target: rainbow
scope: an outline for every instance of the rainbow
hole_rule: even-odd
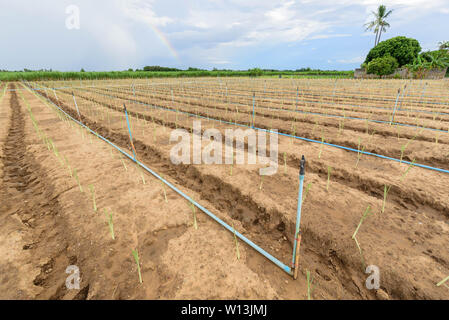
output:
[[[180,59],[178,54],[170,42],[167,38],[162,31],[161,31],[155,26],[151,24],[150,25],[151,27],[155,33],[164,45],[167,47],[169,51],[175,59],[179,62],[180,62]]]

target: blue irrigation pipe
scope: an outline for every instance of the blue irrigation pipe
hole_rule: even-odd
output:
[[[325,117],[336,118],[340,118],[354,120],[366,121],[376,123],[387,123],[392,125],[396,125],[413,128],[418,128],[431,131],[435,131],[445,133],[449,133],[449,130],[438,129],[434,128],[422,127],[415,125],[404,123],[387,121],[383,120],[376,120],[365,118],[354,117],[329,114],[317,112],[313,112],[297,110],[292,110],[280,108],[266,107],[260,107],[262,108],[270,110],[282,111],[291,112],[295,112],[303,114],[308,114],[321,116]],[[112,98],[118,98],[113,96],[103,93],[96,91],[94,93]],[[126,99],[118,97],[120,99],[126,100],[132,102],[148,105],[137,100]],[[426,111],[420,110],[413,110],[413,112],[424,112]],[[246,105],[235,103],[230,103],[233,105],[241,105],[246,106]],[[404,111],[410,111],[406,109],[402,109],[398,108],[397,110]],[[391,110],[391,108],[381,108],[387,110]],[[433,113],[434,114],[440,114],[440,115],[445,113]],[[429,112],[427,113],[431,113],[433,112]],[[445,114],[449,115],[449,113]]]
[[[357,152],[357,153],[376,157],[410,165],[440,172],[445,173],[449,173],[449,170],[444,169],[411,162],[378,154],[359,150],[352,148],[329,143],[312,139],[307,138],[284,133],[271,131],[263,128],[253,127],[254,130],[257,130],[276,134],[305,141],[317,143],[341,149],[348,151]],[[196,115],[196,114],[183,111],[178,111],[163,107],[151,105],[146,103],[135,100],[120,98],[129,102],[151,107],[151,108],[160,109],[173,112],[178,112],[190,116],[198,118],[206,119],[226,124],[239,126],[248,128],[252,128],[252,126],[242,124],[203,116]],[[106,96],[113,97],[105,94],[102,94]]]
[[[76,123],[85,128],[90,132],[95,135],[102,140],[109,144],[129,159],[134,162],[140,166],[155,177],[164,183],[173,190],[206,214],[221,225],[226,229],[237,236],[240,239],[272,262],[284,271],[290,275],[293,276],[292,268],[286,265],[250,240],[230,226],[207,209],[197,202],[180,190],[175,186],[163,178],[157,173],[135,158],[110,141],[88,127],[68,114],[62,109],[50,100],[45,99],[50,103],[57,108],[62,112],[69,118]]]
[[[303,187],[305,175],[305,158],[303,154],[300,164],[300,168],[299,181],[300,181],[298,195],[297,215],[295,232],[294,245],[292,257],[292,267],[294,270],[294,279],[296,279],[299,268],[299,256],[301,239],[300,226],[302,206],[303,196]]]
[[[372,100],[386,102],[392,102],[396,100],[394,99],[384,99],[376,98],[375,95],[372,99]],[[441,105],[445,105],[447,104],[443,103],[427,101],[426,103],[428,104]],[[239,94],[234,94],[233,96],[247,97],[247,95]],[[269,94],[276,93],[280,93],[276,91],[268,91],[263,93],[271,93]],[[343,98],[351,98],[354,96],[341,96],[341,95],[338,97]],[[411,103],[421,103],[421,101],[416,100],[412,100]],[[428,96],[426,97],[433,98],[441,98],[441,96]],[[289,94],[293,94],[294,91],[285,91],[285,93]],[[421,97],[417,95],[414,96],[412,95],[407,95],[407,96],[412,97]],[[352,92],[352,94],[358,94],[361,92]],[[371,107],[374,108],[384,109],[385,108],[377,107]],[[352,105],[346,104],[346,106],[355,106],[357,105]],[[351,92],[346,92],[347,94],[351,94]],[[257,90],[261,92],[263,90]],[[308,91],[312,92],[314,91],[310,90]],[[308,95],[312,95],[314,94],[310,94]],[[265,97],[265,99],[269,99],[267,98]],[[275,99],[271,99],[269,100],[273,100]],[[286,100],[289,101],[289,99]],[[359,106],[362,107],[364,106]]]
[[[276,134],[305,141],[317,143],[341,149],[348,151],[357,152],[357,153],[376,157],[380,158],[394,161],[427,169],[436,171],[444,173],[449,173],[449,170],[439,168],[411,162],[374,153],[363,151],[348,147],[338,145],[316,140],[298,136],[291,135],[286,133],[276,132],[261,128],[255,127],[252,129]],[[182,111],[178,111],[163,107],[157,106],[152,105],[135,100],[120,98],[129,102],[143,105],[151,107],[151,108],[160,109],[173,112],[178,112],[190,116],[198,118],[206,119],[226,124],[239,126],[249,128],[253,127],[246,125],[208,117],[202,116],[197,115],[192,113]],[[105,94],[101,94],[105,96],[114,97]]]

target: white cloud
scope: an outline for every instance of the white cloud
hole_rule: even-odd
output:
[[[351,59],[341,59],[337,60],[338,63],[343,64],[352,64],[361,63],[366,59],[362,56],[358,56]]]
[[[146,23],[153,27],[164,27],[171,23],[175,22],[173,18],[166,16],[158,16],[155,12],[153,8],[155,1],[153,0],[120,0],[119,4],[122,10],[126,16],[132,19]]]
[[[28,0],[0,1],[0,30],[8,30],[5,43],[26,53],[28,45],[43,53],[41,58],[35,54],[31,58],[25,54],[19,60],[12,50],[0,50],[0,61],[16,66],[24,65],[33,59],[38,66],[40,61],[49,65],[57,60],[67,64],[75,60],[80,64],[87,65],[85,61],[99,61],[103,67],[112,65],[118,68],[132,64],[139,67],[144,63],[152,64],[207,67],[216,65],[283,64],[287,61],[292,64],[308,64],[305,59],[340,65],[358,63],[362,60],[358,55],[364,55],[374,41],[374,33],[364,31],[363,24],[370,19],[370,12],[382,3],[394,11],[389,20],[391,27],[382,39],[401,34],[417,38],[424,48],[433,48],[438,41],[444,40],[449,25],[442,17],[449,12],[449,0],[278,0],[199,0],[191,1],[169,0],[75,0],[81,11],[81,31],[68,33],[64,26],[65,6],[74,2],[70,0],[42,0],[38,3]],[[434,33],[431,26],[435,19],[439,19]],[[38,40],[33,31],[47,36]],[[82,53],[73,54],[73,47]],[[17,27],[11,28],[12,23],[17,23]]]

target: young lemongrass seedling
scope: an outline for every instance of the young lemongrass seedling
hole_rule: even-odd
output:
[[[193,223],[195,230],[198,230],[198,226],[196,214],[196,208],[194,204],[192,203],[190,203],[190,206],[192,210],[193,216]]]
[[[50,144],[51,148],[52,149],[54,154],[59,161],[61,161],[59,153],[51,138],[48,139]]]
[[[361,140],[359,137],[358,151],[357,156],[357,160],[355,168],[357,168],[362,155],[365,149],[365,147],[364,145],[362,149],[360,149],[361,145]]]
[[[361,219],[353,235],[352,234],[352,239],[355,239],[358,232],[362,224],[367,217],[372,214],[371,207],[369,204],[368,206],[361,218]]]
[[[332,167],[328,166],[328,174],[327,185],[326,190],[329,191],[330,179],[330,178],[332,171]]]
[[[446,283],[449,279],[449,276],[445,278],[435,285],[439,287],[442,285],[446,286],[448,289],[449,287]]]
[[[406,148],[407,148],[408,144],[409,143],[405,144],[401,146],[401,150],[400,163],[402,163],[404,153]]]
[[[371,210],[371,206],[370,208],[369,204],[363,215],[352,237],[352,238],[355,242],[357,246],[358,247],[362,262],[363,267],[365,267],[365,263],[362,250],[360,246],[356,237],[357,234],[362,224],[367,217],[372,214]]]
[[[296,125],[294,124],[292,124],[292,136],[296,136]],[[293,139],[290,139],[291,144],[293,144]]]
[[[391,187],[391,186],[384,185],[384,192],[383,203],[381,213],[383,214],[385,210],[386,203],[388,192],[390,191]]]
[[[108,216],[108,214],[106,209],[104,209],[104,212],[106,216],[108,222],[109,228],[111,235],[112,239],[115,240],[115,237],[113,223],[112,213],[111,212]]]
[[[137,166],[138,170],[139,170],[142,181],[142,182],[145,186],[146,184],[144,173],[141,167],[139,166]]]
[[[162,181],[160,181],[161,184],[163,189],[164,197],[166,203],[168,203],[168,201],[167,196],[165,183]],[[162,175],[160,176],[164,179]]]
[[[44,133],[44,141],[49,151],[51,151],[51,145],[49,140],[50,140]]]
[[[321,143],[319,152],[319,156],[318,158],[320,159],[322,154],[322,150],[324,145],[325,140],[324,138],[324,134],[323,134],[321,139]]]
[[[91,184],[88,186],[91,193],[92,198],[93,202],[93,207],[95,212],[97,212],[96,200],[95,195],[95,190],[93,185]]]
[[[68,168],[69,169],[69,173],[71,177],[73,176],[72,173],[70,165],[66,157],[65,158],[65,154],[64,156],[63,154],[64,162]]]
[[[74,169],[73,170],[73,175],[75,178],[78,184],[80,191],[81,192],[83,192],[83,189],[81,185],[78,177],[76,168]]]
[[[234,238],[236,249],[237,259],[240,260],[240,256],[239,245],[238,240],[236,235],[236,231],[234,226],[234,222],[232,225],[233,229]]]
[[[132,254],[134,258],[137,265],[137,267],[139,278],[139,282],[141,283],[143,282],[142,279],[140,265],[138,253],[137,248],[136,250],[132,250]]]
[[[305,189],[304,194],[302,199],[302,203],[304,203],[310,190],[312,186],[312,185],[311,181],[310,183],[308,183]]]
[[[415,163],[415,159],[413,159],[412,163],[408,166],[407,170],[404,172],[400,180],[401,181],[403,181],[411,169],[414,165]]]
[[[120,159],[124,167],[125,171],[127,171],[127,167],[122,157],[120,157]]]
[[[308,300],[312,300],[312,296],[314,288],[313,283],[313,276],[312,278],[309,270],[306,271],[307,285],[307,294]]]

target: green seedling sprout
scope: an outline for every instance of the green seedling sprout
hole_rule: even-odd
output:
[[[409,143],[405,144],[401,146],[401,150],[400,163],[402,163],[404,153],[406,148],[407,148],[408,144]]]
[[[137,265],[137,267],[139,278],[139,282],[141,283],[143,282],[142,279],[140,265],[138,253],[137,248],[136,250],[132,250],[132,254],[134,257],[135,261]]]
[[[109,228],[111,235],[112,239],[115,240],[115,237],[113,223],[112,213],[110,213],[109,216],[106,209],[104,209],[104,212],[108,221]]]
[[[319,160],[321,157],[323,146],[325,141],[324,139],[324,135],[322,135],[320,148],[319,153],[319,158],[318,156]]]
[[[71,167],[66,157],[65,158],[65,154],[64,156],[63,154],[64,160],[67,166],[69,171],[70,177],[74,177],[73,176],[72,172]]]
[[[93,207],[95,212],[97,212],[96,200],[95,195],[95,190],[93,185],[91,184],[88,186],[91,193],[92,198],[93,202]]]
[[[140,173],[142,181],[143,184],[146,185],[145,177],[143,171],[139,165],[138,168],[138,169]]]
[[[81,185],[78,177],[76,168],[74,169],[73,170],[73,175],[75,178],[79,186],[80,192],[83,192],[83,189]]]
[[[232,224],[233,230],[234,239],[236,248],[237,259],[240,260],[240,255],[238,239],[237,240],[236,231],[234,225],[234,223]]]
[[[447,282],[449,280],[449,276],[447,277],[446,278],[442,280],[437,284],[435,285],[439,287],[439,286],[443,285],[448,288],[449,288],[449,286],[444,282]]]
[[[355,239],[358,232],[362,224],[367,217],[371,214],[372,214],[370,205],[369,204],[363,215],[352,237],[352,239]]]
[[[163,189],[164,197],[166,203],[168,203],[168,201],[166,191],[165,185],[161,180],[160,182],[161,184]],[[161,177],[163,178],[162,174]]]
[[[357,160],[355,168],[357,168],[363,152],[364,152],[365,148],[365,147],[364,145],[362,149],[360,149],[361,145],[361,140],[359,137],[358,151],[357,156]]]
[[[415,164],[415,160],[414,158],[412,162],[402,176],[401,179],[401,181],[403,181],[407,175],[408,173],[414,165]]]
[[[305,189],[302,201],[302,203],[304,203],[306,199],[307,195],[309,192],[311,188],[312,184],[311,182],[309,183],[308,183]]]
[[[384,195],[383,200],[382,211],[380,212],[384,213],[385,209],[386,201],[389,190],[390,192],[391,186],[384,185]]]
[[[124,167],[125,171],[127,171],[127,167],[124,161],[123,162],[123,158],[120,159]]]
[[[328,166],[328,174],[327,185],[326,190],[329,191],[330,179],[330,178],[332,171],[332,167]]]
[[[363,266],[364,268],[365,264],[365,263],[362,250],[360,246],[356,237],[357,234],[362,224],[367,217],[372,214],[371,210],[371,206],[370,208],[369,204],[363,215],[352,237],[352,238],[355,242],[358,248],[361,258]]]
[[[312,300],[312,296],[314,288],[313,283],[313,276],[312,278],[309,270],[306,271],[307,283],[307,294],[308,300]]]

